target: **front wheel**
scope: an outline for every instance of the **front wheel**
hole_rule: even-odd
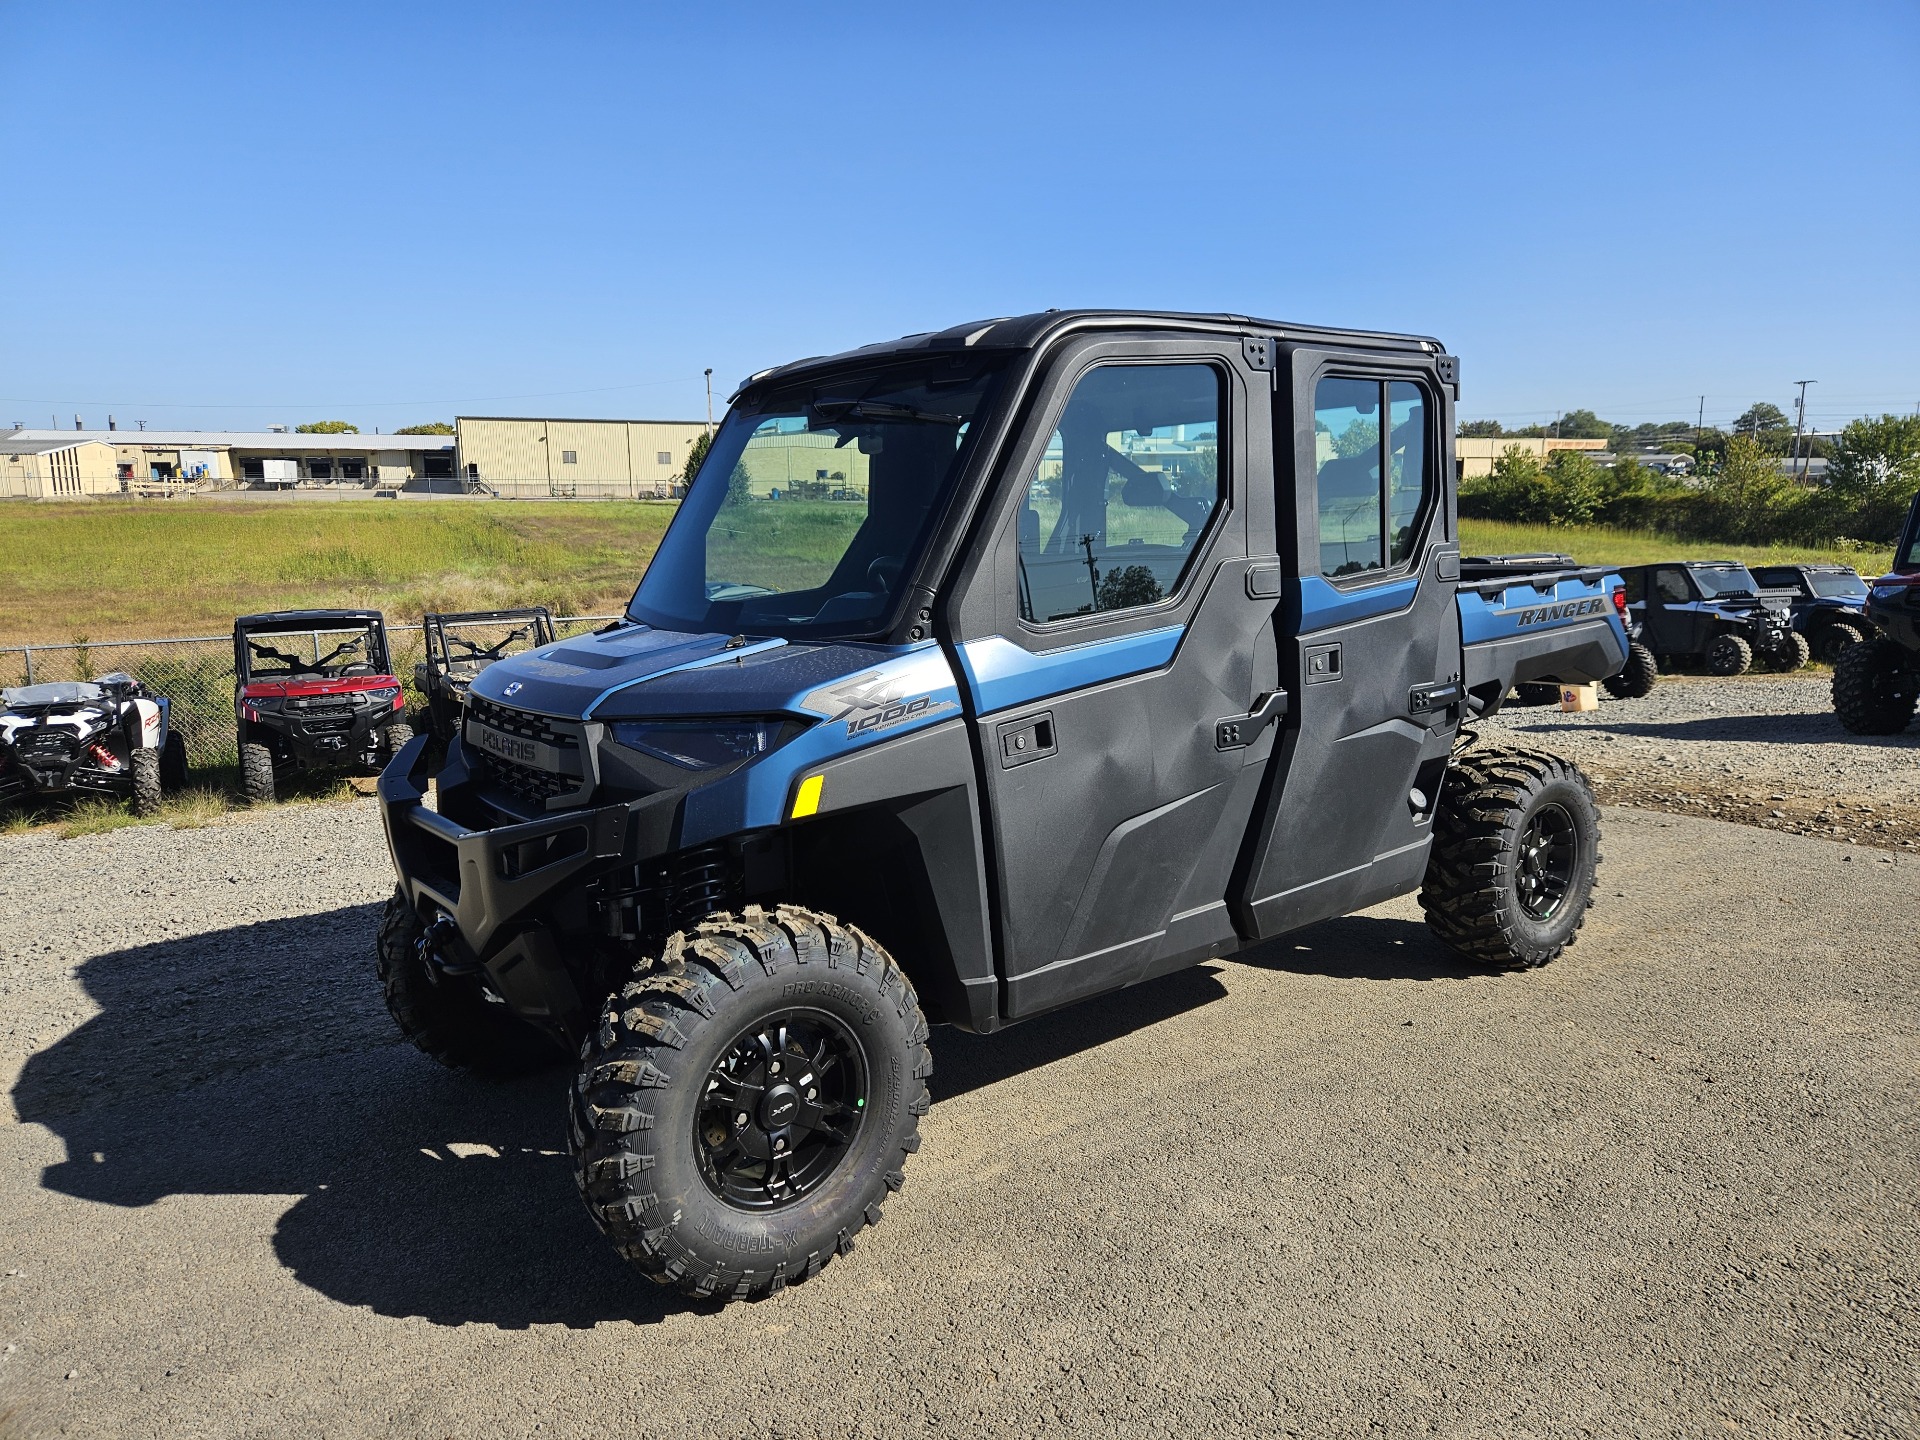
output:
[[[1811,648],[1805,636],[1796,631],[1788,631],[1767,654],[1767,662],[1770,669],[1780,673],[1791,673],[1804,668],[1811,658]]]
[[[1744,674],[1751,668],[1753,656],[1752,647],[1743,637],[1724,633],[1714,639],[1705,654],[1705,667],[1710,674],[1723,677],[1731,677]]]
[[[1647,647],[1637,642],[1632,642],[1622,670],[1601,682],[1609,695],[1616,699],[1639,699],[1651,693],[1658,681],[1658,666],[1656,658]]]
[[[242,787],[245,798],[251,803],[261,805],[273,803],[276,797],[275,777],[272,752],[268,746],[257,742],[244,741],[239,744],[239,753]]]
[[[131,798],[133,815],[143,818],[151,817],[159,811],[163,802],[162,763],[160,750],[151,748],[139,748],[132,751],[130,761],[132,787]]]
[[[381,733],[380,753],[383,764],[388,763],[414,738],[414,729],[405,722],[397,721],[387,726]]]
[[[1430,927],[1442,942],[1469,961],[1498,968],[1528,968],[1546,964],[1572,943],[1590,905],[1600,856],[1598,807],[1587,779],[1575,766],[1553,755],[1517,750],[1490,750],[1459,757],[1447,773],[1435,822],[1433,843],[1420,900]]]
[[[721,913],[668,940],[662,955],[607,1001],[598,1029],[586,1042],[571,1102],[570,1137],[578,1182],[592,1218],[622,1254],[653,1280],[698,1297],[760,1298],[813,1275],[882,1215],[882,1201],[903,1186],[906,1158],[919,1149],[918,1118],[929,1109],[927,1024],[912,986],[884,949],[856,928],[796,907],[748,907],[738,916]]]
[[[1844,652],[1870,638],[1870,632],[1863,624],[1848,620],[1835,620],[1823,625],[1817,633],[1812,647],[1815,657],[1827,664],[1835,664]]]
[[[1890,735],[1902,733],[1910,725],[1920,694],[1920,665],[1907,650],[1888,639],[1879,636],[1843,651],[1835,665],[1832,692],[1834,707],[1843,727],[1853,734]]]

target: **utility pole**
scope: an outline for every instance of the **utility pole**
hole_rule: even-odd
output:
[[[711,367],[707,367],[704,372],[706,387],[706,403],[707,407],[706,426],[706,434],[710,441],[713,431],[713,418],[712,385],[711,378],[713,371]]]
[[[1696,424],[1696,445],[1702,437],[1704,427],[1704,395],[1700,395],[1699,400],[1699,405]]]
[[[1798,477],[1804,481],[1805,466],[1801,461],[1801,440],[1804,429],[1806,388],[1810,384],[1819,382],[1812,380],[1800,380],[1795,382],[1799,388],[1794,445],[1794,458],[1796,462]]]

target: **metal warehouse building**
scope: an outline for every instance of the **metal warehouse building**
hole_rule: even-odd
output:
[[[462,416],[455,421],[459,473],[469,486],[504,496],[606,496],[670,497],[681,475],[695,440],[707,430],[701,421],[555,419]]]
[[[105,443],[82,436],[54,434],[50,436],[22,430],[0,433],[0,498],[59,499],[119,493],[122,487],[116,472],[114,449]]]

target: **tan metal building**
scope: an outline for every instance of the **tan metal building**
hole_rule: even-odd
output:
[[[0,432],[0,498],[51,499],[76,499],[121,493],[113,446],[85,437],[33,438],[30,431]]]
[[[594,496],[646,498],[671,498],[695,441],[707,428],[699,421],[556,419],[524,417],[458,417],[455,422],[459,473],[469,488],[479,488],[504,496]]]
[[[1497,437],[1456,437],[1456,460],[1460,479],[1490,475],[1495,462],[1511,447],[1543,460],[1554,451],[1567,450],[1606,452],[1610,442],[1603,439],[1588,439],[1501,436]]]

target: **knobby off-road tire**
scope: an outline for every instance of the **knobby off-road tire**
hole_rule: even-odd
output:
[[[241,742],[239,752],[243,795],[250,803],[263,805],[273,803],[277,797],[272,753],[268,746],[255,742]]]
[[[1476,964],[1509,969],[1541,966],[1556,957],[1574,940],[1590,906],[1600,856],[1598,808],[1588,781],[1575,766],[1555,756],[1527,750],[1478,750],[1454,760],[1444,783],[1420,902],[1435,935],[1458,954]]]
[[[1920,659],[1886,638],[1878,636],[1844,650],[1835,664],[1832,693],[1835,711],[1843,727],[1851,733],[1865,735],[1892,735],[1904,732],[1912,720],[1920,693]]]
[[[1844,652],[1872,637],[1864,624],[1846,620],[1835,620],[1822,625],[1816,633],[1817,637],[1812,647],[1814,656],[1825,663],[1834,664]]]
[[[160,779],[163,790],[169,792],[177,792],[185,788],[189,778],[188,763],[184,739],[179,732],[170,730],[160,754]]]
[[[140,817],[152,816],[158,812],[163,802],[162,767],[160,751],[149,748],[142,748],[131,751],[130,765],[132,782],[131,802],[134,815]]]
[[[1658,661],[1649,649],[1636,641],[1630,645],[1625,663],[1621,671],[1601,682],[1609,695],[1616,699],[1639,699],[1651,693],[1658,681]]]
[[[1753,657],[1752,647],[1744,638],[1734,635],[1721,635],[1713,640],[1705,654],[1705,668],[1711,675],[1729,677],[1745,674],[1751,668]]]
[[[403,1035],[420,1050],[447,1067],[492,1076],[522,1075],[564,1059],[566,1049],[513,1015],[505,1006],[487,1000],[477,978],[465,976],[430,977],[417,948],[424,927],[416,911],[396,888],[383,913],[377,938],[377,968],[386,1004]]]
[[[1811,658],[1811,648],[1805,636],[1796,631],[1789,631],[1776,649],[1770,651],[1766,657],[1768,668],[1778,673],[1791,673],[1804,668]]]
[[[383,763],[390,763],[400,750],[414,738],[415,730],[406,722],[394,722],[385,728],[382,734],[380,752]]]
[[[906,1159],[919,1149],[918,1120],[929,1108],[928,1026],[911,985],[883,948],[856,928],[796,907],[747,907],[739,916],[720,913],[667,941],[661,957],[608,1000],[596,1033],[586,1039],[570,1109],[570,1137],[579,1185],[592,1218],[622,1254],[653,1280],[698,1297],[757,1299],[812,1276],[882,1217],[882,1201],[904,1184]]]

